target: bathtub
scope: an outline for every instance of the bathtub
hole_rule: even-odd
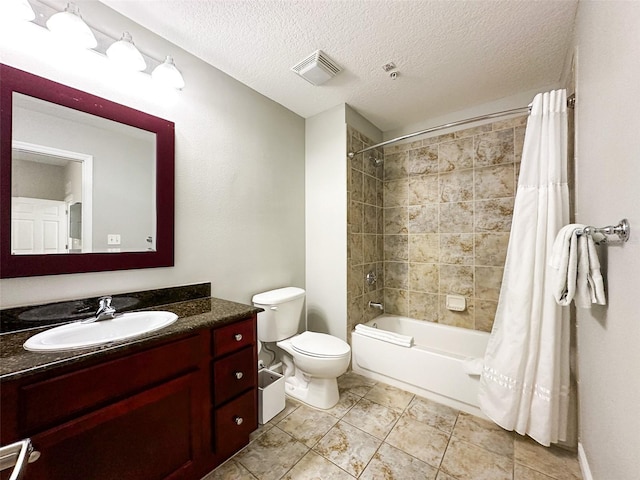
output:
[[[465,359],[483,357],[489,337],[488,333],[392,315],[382,315],[364,325],[414,337],[413,347],[408,348],[363,335],[354,330],[352,334],[352,368],[354,372],[377,381],[380,381],[463,411],[481,416],[477,401],[479,382],[479,375],[470,375],[465,367]]]

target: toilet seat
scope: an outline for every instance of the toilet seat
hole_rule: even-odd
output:
[[[293,349],[297,352],[304,355],[321,358],[338,358],[350,354],[350,348],[348,344],[339,338],[326,334],[306,331],[291,338],[290,342]]]

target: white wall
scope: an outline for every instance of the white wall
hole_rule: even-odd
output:
[[[306,261],[307,321],[309,330],[331,334],[346,341],[347,309],[346,270],[347,264],[346,228],[347,224],[346,173],[346,120],[345,105],[341,105],[307,119],[305,136],[306,166],[305,188],[306,196]]]
[[[632,227],[631,241],[623,245],[610,245],[601,249],[601,261],[604,266],[609,306],[588,310],[578,309],[578,356],[580,423],[580,440],[584,459],[594,480],[634,480],[640,475],[640,320],[638,304],[640,289],[640,46],[638,34],[640,30],[640,2],[627,1],[582,1],[579,5],[576,28],[576,53],[577,207],[576,218],[577,222],[600,226],[614,223],[626,216]]]
[[[90,23],[98,21],[111,31],[130,31],[139,47],[158,58],[170,52],[185,77],[186,87],[181,93],[155,89],[148,76],[137,74],[115,76],[104,58],[90,52],[76,51],[70,56],[61,56],[48,35],[31,25],[29,33],[0,29],[0,58],[1,62],[176,122],[176,202],[175,267],[168,268],[10,279],[0,280],[0,308],[112,293],[116,293],[211,281],[214,296],[247,303],[254,293],[285,285],[304,286],[304,119],[118,14],[97,1],[80,5],[84,18]]]

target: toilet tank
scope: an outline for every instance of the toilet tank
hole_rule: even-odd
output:
[[[258,339],[263,342],[274,342],[286,339],[298,333],[298,329],[304,301],[305,292],[303,289],[295,287],[287,287],[265,292],[254,295],[252,299],[254,306],[265,309],[258,314],[257,326],[258,334]]]

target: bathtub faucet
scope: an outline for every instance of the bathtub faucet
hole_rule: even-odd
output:
[[[368,306],[370,307],[377,308],[383,311],[384,311],[384,307],[383,303],[369,301]]]

